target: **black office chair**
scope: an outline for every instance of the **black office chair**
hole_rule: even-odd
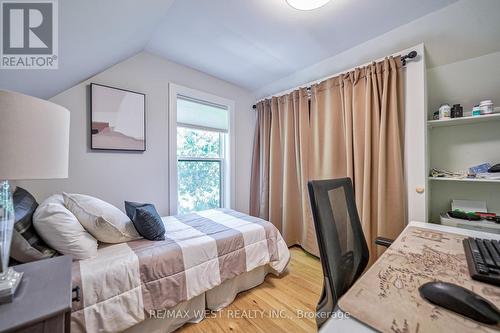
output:
[[[342,178],[340,179],[309,181],[308,186],[310,199],[324,277],[322,294],[316,309],[318,314],[316,320],[318,328],[328,319],[334,310],[340,297],[352,286],[366,268],[369,258],[369,250],[362,229],[355,202],[351,178]],[[391,240],[381,237],[376,239],[375,243],[384,246],[390,246]]]

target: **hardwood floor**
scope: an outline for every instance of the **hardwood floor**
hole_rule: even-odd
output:
[[[274,333],[280,332],[293,333],[316,332],[315,309],[322,287],[322,272],[319,260],[315,257],[305,252],[299,247],[290,248],[291,256],[291,261],[288,267],[288,272],[280,277],[276,277],[272,275],[267,276],[264,283],[257,287],[248,291],[240,293],[232,304],[197,324],[187,324],[175,332],[180,333],[238,332]]]

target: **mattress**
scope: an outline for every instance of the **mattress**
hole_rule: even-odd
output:
[[[139,324],[158,311],[173,308],[193,299],[216,287],[241,275],[260,267],[265,267],[275,274],[281,273],[287,265],[290,257],[288,249],[277,229],[270,222],[228,209],[217,209],[188,214],[163,218],[167,238],[163,241],[138,240],[130,242],[105,246],[99,249],[97,257],[73,263],[73,287],[79,286],[81,290],[81,300],[73,303],[71,332],[120,332]]]

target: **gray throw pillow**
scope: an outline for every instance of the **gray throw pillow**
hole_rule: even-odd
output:
[[[140,235],[149,240],[159,241],[165,239],[165,228],[162,220],[155,208],[153,204],[147,204],[132,202],[125,201],[125,208],[127,215],[132,221],[136,229]]]
[[[34,213],[38,205],[34,197],[29,192],[22,188],[17,187],[13,195],[13,199],[15,214],[15,221],[12,239],[10,256],[17,261],[23,263],[34,261],[55,256],[57,252],[49,247],[40,237],[33,226],[32,219]]]

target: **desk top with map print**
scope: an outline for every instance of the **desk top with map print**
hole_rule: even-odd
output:
[[[409,226],[403,232],[375,263],[349,290],[339,301],[340,309],[368,325],[382,332],[408,333],[431,332],[498,332],[498,328],[484,325],[429,303],[421,297],[418,290],[419,286],[427,282],[438,280],[460,285],[484,297],[500,308],[500,288],[495,286],[470,279],[462,242],[466,236],[462,235]]]

